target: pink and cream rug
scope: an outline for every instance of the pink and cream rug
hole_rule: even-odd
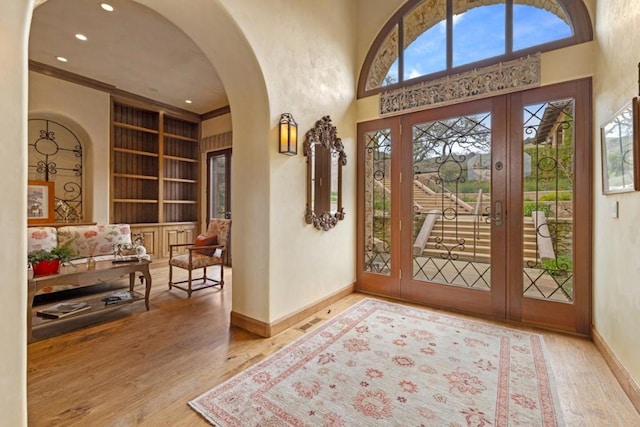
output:
[[[530,333],[372,299],[366,299],[257,364],[188,403],[213,424],[219,426],[484,426],[563,426],[560,407],[554,389],[551,369],[546,360],[542,336]]]

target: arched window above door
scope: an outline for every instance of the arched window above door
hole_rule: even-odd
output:
[[[388,21],[373,43],[365,60],[359,79],[358,96],[363,97],[379,92],[437,78],[526,56],[532,53],[548,51],[592,40],[592,28],[588,12],[582,0],[410,0]]]

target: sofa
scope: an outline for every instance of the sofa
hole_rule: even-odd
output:
[[[131,230],[129,224],[107,224],[105,225],[71,225],[59,227],[28,227],[28,252],[39,249],[50,250],[58,245],[69,244],[76,254],[70,263],[75,264],[86,263],[89,257],[93,256],[96,261],[113,260],[120,256],[134,256],[145,259],[149,259],[141,237],[132,241]],[[53,292],[62,290],[59,286],[55,289],[45,290],[39,293]]]

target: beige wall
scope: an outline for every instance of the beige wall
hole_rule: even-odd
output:
[[[269,289],[269,317],[265,320],[274,321],[345,287],[355,281],[355,153],[353,104],[357,71],[355,61],[355,6],[350,2],[336,0],[319,2],[311,0],[252,1],[248,8],[246,2],[226,1],[232,15],[242,17],[241,25],[261,67],[267,87],[269,101],[270,133],[265,141],[269,146],[271,193],[268,209],[270,217],[269,264],[270,269],[267,273]],[[305,185],[306,159],[302,154],[302,136],[324,115],[330,115],[345,145],[348,156],[344,184],[346,218],[329,232],[320,232],[304,222],[306,191]],[[292,113],[299,126],[299,156],[291,157],[278,154],[276,142],[277,133],[276,124],[283,112]],[[234,158],[237,152],[234,133]],[[234,249],[234,287],[235,283],[235,253]]]
[[[601,174],[601,153],[599,127],[638,93],[638,61],[640,57],[640,34],[637,29],[640,19],[640,3],[636,0],[610,0],[597,2],[596,51],[596,76],[594,80],[594,150],[595,154],[594,165],[595,176],[594,189],[595,214],[594,257],[594,325],[637,384],[640,384],[640,282],[640,265],[638,258],[640,251],[640,193],[636,192],[606,196],[602,195]],[[619,219],[610,217],[610,205],[619,202]]]
[[[0,5],[0,55],[3,59],[0,63],[0,157],[4,161],[0,173],[0,192],[3,198],[0,210],[0,233],[3,237],[0,243],[1,252],[0,263],[3,279],[0,289],[0,341],[3,349],[0,358],[0,418],[5,426],[25,426],[27,417],[26,394],[26,301],[27,295],[26,280],[26,218],[23,210],[16,207],[26,207],[26,174],[27,84],[27,52],[28,30],[24,25],[31,20],[31,1],[2,1]]]
[[[231,114],[229,113],[206,120],[202,122],[201,133],[203,138],[210,136],[216,135],[232,131],[232,123]]]
[[[88,136],[88,140],[82,141],[85,149],[84,156],[84,163],[85,219],[100,223],[109,223],[109,162],[103,159],[109,159],[110,137],[110,98],[109,94],[38,73],[29,72],[29,115],[46,115],[64,120],[66,124],[73,123]]]

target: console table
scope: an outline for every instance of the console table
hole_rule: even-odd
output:
[[[152,283],[149,267],[151,260],[141,260],[136,262],[116,263],[109,261],[100,261],[95,263],[95,268],[89,268],[87,263],[61,266],[59,274],[43,276],[36,276],[28,282],[28,300],[27,313],[28,341],[32,342],[33,301],[37,292],[47,287],[53,287],[57,285],[64,285],[68,288],[80,288],[94,285],[117,279],[129,273],[129,290],[133,292],[136,273],[140,273],[144,276],[145,288],[145,294],[144,298],[146,309],[149,310],[149,299]],[[57,322],[69,319],[75,319],[102,310],[117,307],[115,306],[107,306],[103,303],[91,309],[64,318],[45,321],[42,325]]]

